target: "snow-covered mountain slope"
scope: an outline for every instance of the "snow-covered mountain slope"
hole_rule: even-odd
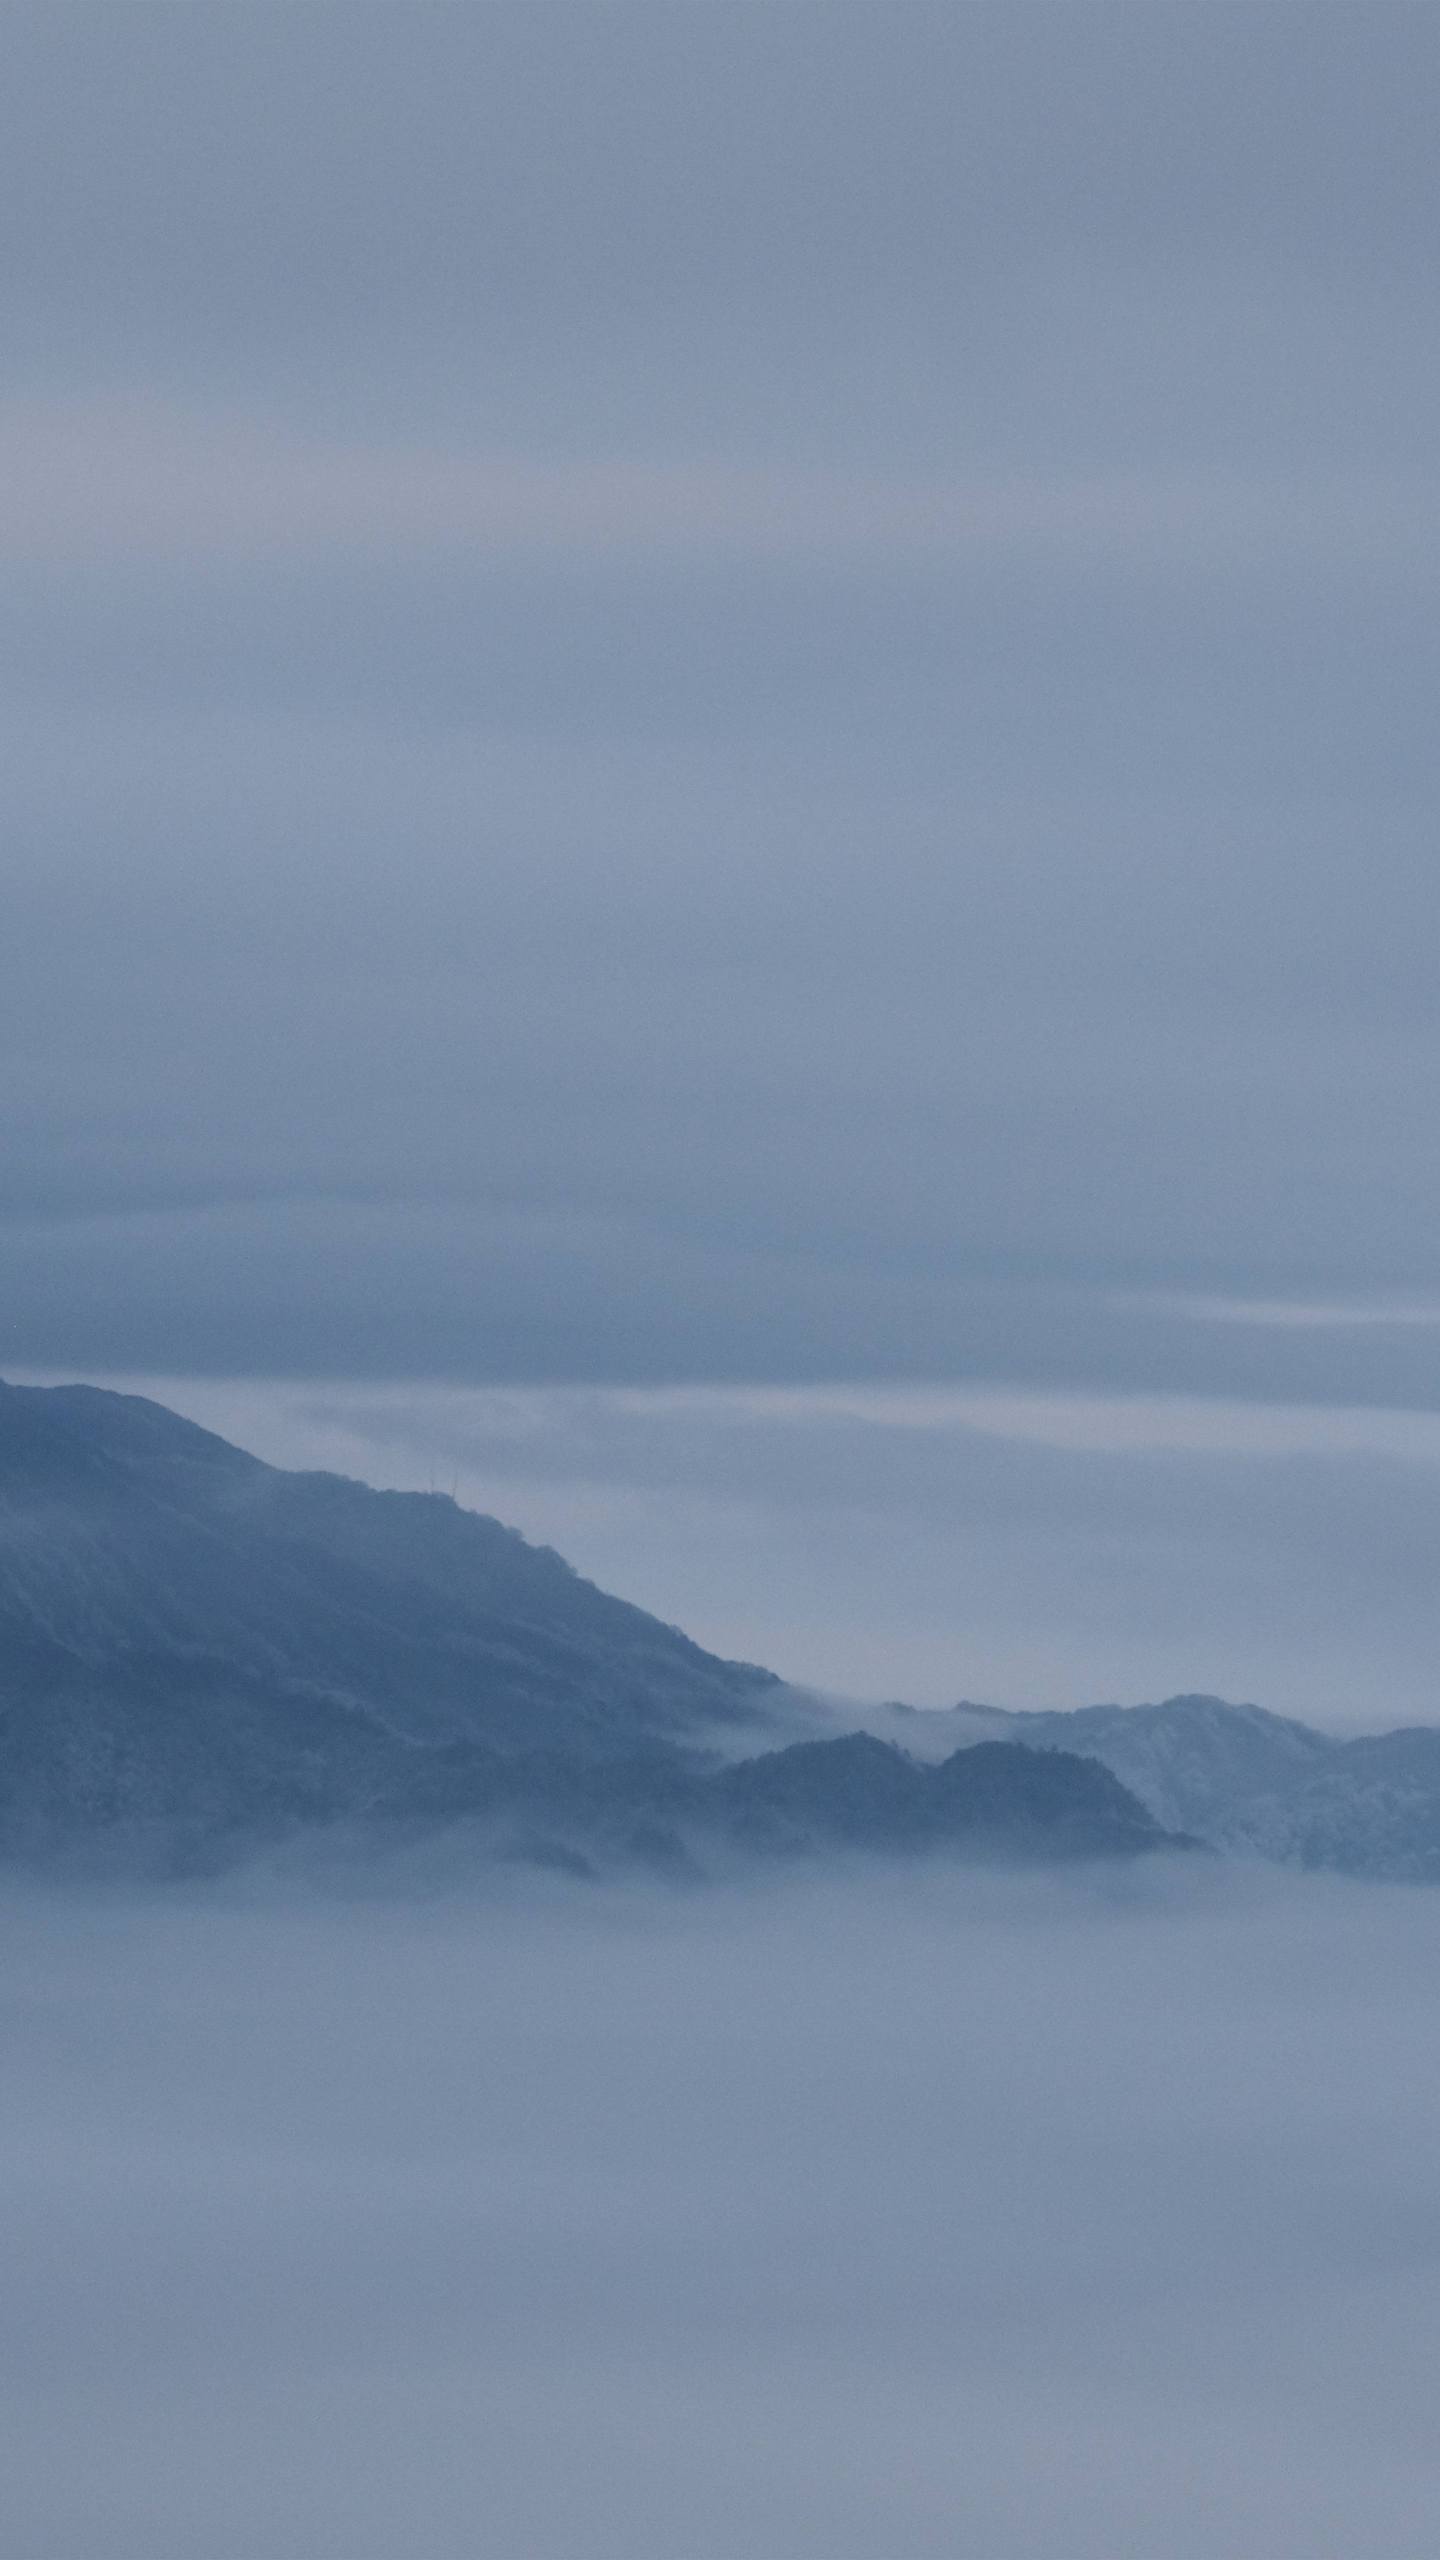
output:
[[[1440,1727],[1414,1727],[1347,1740],[1248,1704],[1233,1704],[1208,1695],[1181,1695],[1153,1704],[1020,1713],[970,1704],[929,1712],[888,1705],[865,1716],[866,1726],[925,1758],[938,1758],[966,1744],[995,1739],[1093,1757],[1113,1772],[1161,1824],[1236,1853],[1378,1878],[1440,1882]]]
[[[1278,1793],[1304,1782],[1339,1746],[1308,1726],[1248,1704],[1232,1704],[1207,1695],[1180,1695],[1155,1704],[1127,1708],[1102,1704],[1064,1713],[1016,1717],[1006,1736],[1030,1745],[1092,1754],[1119,1776],[1162,1822],[1213,1840],[1229,1838],[1237,1810],[1259,1793]]]
[[[830,1709],[833,1718],[854,1722],[924,1758],[938,1758],[968,1744],[1002,1740],[1039,1750],[1062,1750],[1098,1760],[1112,1771],[1164,1825],[1214,1840],[1228,1839],[1237,1809],[1258,1794],[1282,1792],[1305,1778],[1341,1746],[1306,1725],[1251,1705],[1235,1705],[1207,1695],[1181,1695],[1154,1704],[1089,1706],[1067,1711],[1013,1712],[966,1702],[944,1710],[920,1710],[892,1704],[875,1710]]]
[[[1287,1863],[1397,1881],[1440,1882],[1440,1729],[1420,1726],[1336,1744],[1299,1783],[1255,1796],[1236,1808],[1227,1832],[1229,1844]]]

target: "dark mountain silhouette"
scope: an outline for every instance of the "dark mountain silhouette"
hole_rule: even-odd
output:
[[[1208,1695],[1184,1694],[1151,1704],[1023,1713],[967,1703],[931,1713],[890,1704],[865,1717],[868,1728],[932,1760],[962,1744],[1001,1739],[1037,1752],[1091,1757],[1115,1774],[1161,1825],[1194,1835],[1217,1848],[1297,1866],[1403,1882],[1440,1882],[1440,1725],[1415,1726],[1345,1738],[1248,1704],[1233,1704]]]
[[[93,1389],[0,1387],[0,1845],[31,1856],[98,1846],[122,1861],[209,1861],[302,1828],[464,1825],[485,1848],[584,1865],[625,1858],[678,1867],[715,1855],[925,1850],[1034,1856],[1125,1855],[1165,1844],[1167,1834],[1105,1770],[1064,1752],[1041,1758],[1009,1743],[962,1751],[935,1767],[863,1734],[765,1749],[803,1709],[769,1672],[709,1655],[682,1634],[588,1584],[554,1554],[438,1495],[379,1493],[341,1478],[276,1470],[149,1401]]]
[[[801,1744],[732,1765],[711,1782],[733,1833],[773,1847],[800,1847],[818,1838],[842,1845],[896,1849],[965,1844],[1012,1856],[1053,1857],[1140,1853],[1171,1839],[1118,1780],[1096,1763],[1062,1752],[1041,1756],[1011,1743],[987,1742],[962,1748],[938,1764],[915,1759],[897,1746],[860,1733],[830,1741]]]
[[[776,1682],[771,1674],[711,1657],[679,1632],[585,1583],[559,1557],[440,1495],[379,1493],[337,1477],[288,1473],[266,1465],[149,1401],[85,1388],[0,1388],[0,1681],[9,1692],[41,1683],[54,1694],[95,1696],[115,1683],[130,1695],[136,1675],[192,1693],[231,1683],[241,1694],[366,1709],[414,1740],[469,1736],[501,1744],[613,1750],[642,1733],[694,1735],[708,1724],[742,1724]]]

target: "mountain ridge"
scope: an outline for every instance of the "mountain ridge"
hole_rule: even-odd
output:
[[[1391,1881],[1440,1883],[1440,1726],[1417,1725],[1350,1735],[1330,1733],[1250,1703],[1232,1703],[1205,1693],[1180,1693],[1161,1701],[1131,1705],[1099,1704],[1068,1710],[1010,1710],[964,1701],[951,1709],[921,1710],[893,1705],[861,1716],[867,1727],[934,1758],[963,1740],[1004,1739],[1037,1751],[1062,1750],[1098,1760],[1123,1782],[1161,1825],[1188,1833],[1224,1852]]]
[[[764,1669],[710,1655],[684,1634],[587,1582],[558,1556],[443,1495],[379,1492],[341,1477],[279,1470],[147,1400],[92,1387],[0,1387],[0,1847],[28,1856],[101,1844],[116,1861],[211,1864],[258,1840],[312,1827],[468,1826],[480,1850],[597,1870],[620,1860],[686,1871],[707,1857],[876,1851],[1041,1856],[1135,1855],[1177,1844],[1121,1784],[1087,1760],[1057,1751],[1052,1770],[1010,1743],[934,1765],[864,1735],[814,1737],[803,1729],[808,1701]]]
[[[950,1709],[831,1707],[758,1666],[710,1655],[680,1630],[595,1587],[552,1550],[442,1494],[380,1491],[334,1474],[279,1469],[150,1400],[85,1385],[38,1388],[0,1384],[0,1846],[27,1853],[69,1837],[170,1841],[192,1857],[285,1826],[463,1821],[511,1848],[587,1865],[628,1857],[682,1868],[701,1846],[774,1855],[855,1847],[974,1849],[986,1824],[1018,1854],[1127,1854],[1183,1837],[1237,1855],[1411,1882],[1440,1882],[1440,1727],[1341,1738],[1258,1706],[1187,1692],[1154,1703],[1020,1711],[963,1701]]]
[[[542,1738],[603,1749],[616,1719],[650,1730],[681,1724],[746,1722],[758,1698],[781,1685],[771,1673],[709,1655],[682,1633],[588,1584],[555,1554],[440,1494],[385,1494],[338,1476],[295,1474],[271,1466],[147,1400],[86,1388],[0,1388],[0,1672],[9,1642],[50,1647],[57,1675],[66,1662],[90,1671],[142,1649],[223,1658],[248,1677],[348,1696],[427,1738],[508,1727],[516,1746]],[[466,1576],[424,1573],[402,1549],[419,1514],[426,1534],[462,1548]]]

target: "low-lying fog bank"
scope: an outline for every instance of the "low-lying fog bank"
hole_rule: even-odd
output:
[[[147,1899],[9,1892],[0,2092],[0,2363],[7,2547],[40,2560],[610,2560],[1298,2560],[1422,2560],[1440,2503],[1432,2382],[1440,2350],[1440,1896],[1238,1872],[1198,1860],[1056,1879],[916,1873],[683,1897],[513,1879],[473,1896],[347,1898],[268,1883]]]

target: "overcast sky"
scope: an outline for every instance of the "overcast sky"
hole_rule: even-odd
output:
[[[1440,1303],[1435,775],[1440,18],[1431,6],[886,0],[183,5],[10,6],[0,121],[4,237],[0,620],[6,654],[0,1367],[49,1373],[303,1382],[332,1397],[448,1389],[537,1392],[585,1562],[716,1637],[837,1681],[865,1638],[826,1643],[842,1606],[873,1629],[863,1685],[1048,1697],[1120,1681],[1306,1689],[1329,1663],[1336,1714],[1367,1664],[1410,1713],[1428,1710]],[[804,1389],[768,1484],[790,1523],[750,1522],[777,1587],[748,1608],[739,1565],[702,1589],[730,1462],[660,1395],[645,1408],[669,1547],[626,1508],[624,1451],[581,1511],[595,1414],[636,1393]],[[1040,1472],[1031,1436],[955,1436],[916,1492],[913,1438],[875,1421],[865,1536],[836,1540],[827,1393],[838,1384],[1019,1396],[1069,1454]],[[1204,1459],[1109,1448],[1176,1399],[1229,1417]],[[1311,1439],[1276,1472],[1275,1411]]]

